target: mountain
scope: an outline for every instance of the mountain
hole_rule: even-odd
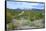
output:
[[[20,8],[15,9],[11,9],[7,8],[7,10],[11,10],[12,12],[12,10],[19,11],[35,11],[33,12],[38,11],[46,11],[43,9],[18,9]]]

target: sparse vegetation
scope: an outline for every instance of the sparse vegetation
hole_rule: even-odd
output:
[[[21,16],[23,18],[24,16],[24,19],[31,20],[25,25],[29,24],[28,25],[31,25],[31,22],[35,20],[38,20],[44,18],[43,11],[44,10],[39,10],[41,9],[37,10],[35,8],[35,12],[34,10],[26,10],[28,11],[24,10],[18,9],[20,10],[16,9],[8,9],[7,7],[6,16],[7,14],[6,19],[7,24],[9,24],[9,29],[14,29],[16,26],[12,24],[12,19],[15,18],[16,20],[21,20]],[[22,15],[18,16],[18,14],[20,14],[23,10],[24,12]],[[22,21],[20,21],[20,22],[21,22]],[[30,24],[29,23],[30,21]]]

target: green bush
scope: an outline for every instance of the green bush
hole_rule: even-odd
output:
[[[30,19],[30,21],[34,21],[34,19]]]
[[[36,15],[36,19],[38,19],[43,18],[43,17],[42,13],[36,13],[35,17]]]
[[[15,25],[11,23],[8,24],[8,29],[12,29],[11,30],[16,28],[16,25]]]

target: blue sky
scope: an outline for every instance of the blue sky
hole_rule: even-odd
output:
[[[28,9],[34,9],[32,8],[39,9],[44,9],[44,4],[38,3],[33,3],[21,2],[17,2],[7,1],[7,8],[14,9],[20,8],[21,9],[25,9],[23,8]]]

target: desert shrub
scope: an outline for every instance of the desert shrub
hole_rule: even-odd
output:
[[[43,17],[42,13],[36,13],[35,17],[36,15],[36,19],[38,19],[43,18]]]
[[[11,23],[8,24],[8,29],[12,29],[11,30],[16,28],[16,25],[15,25]]]
[[[29,19],[32,21],[34,21],[34,19]]]

